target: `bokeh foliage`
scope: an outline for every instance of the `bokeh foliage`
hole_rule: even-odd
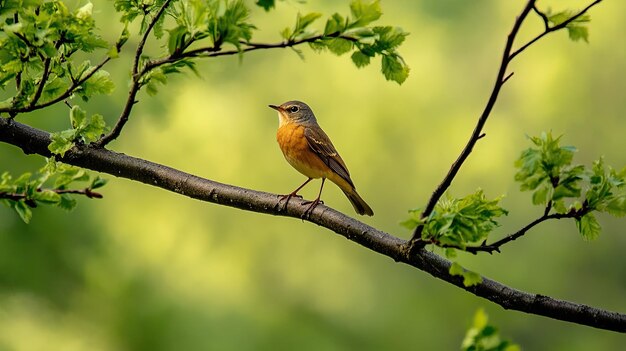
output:
[[[204,204],[123,180],[111,179],[100,202],[77,198],[80,204],[72,214],[42,207],[28,226],[6,209],[0,212],[0,349],[38,349],[47,348],[161,350],[176,348],[285,349],[401,349],[419,345],[426,349],[458,349],[469,317],[484,302],[408,268],[402,267],[299,221],[279,220]],[[402,45],[404,57],[414,70],[401,88],[385,83],[372,65],[356,71],[349,59],[313,54],[304,49],[306,62],[286,50],[246,54],[241,63],[236,57],[198,61],[196,68],[202,77],[175,75],[154,99],[142,94],[127,130],[112,148],[217,180],[280,193],[290,190],[302,178],[283,161],[273,139],[275,116],[263,106],[296,98],[309,102],[350,167],[359,190],[378,212],[371,224],[393,233],[409,235],[397,226],[407,209],[425,201],[460,149],[487,94],[504,38],[520,5],[514,2],[486,2],[478,5],[455,1],[421,2],[383,2],[384,22],[400,25],[412,35]],[[488,199],[507,193],[501,205],[515,214],[500,219],[501,228],[516,228],[539,215],[512,180],[516,171],[512,161],[528,146],[524,136],[551,129],[579,147],[578,162],[589,165],[603,154],[608,164],[624,165],[622,124],[624,83],[613,78],[624,74],[624,46],[617,36],[626,9],[620,2],[607,2],[594,10],[589,45],[573,45],[558,34],[521,58],[479,146],[451,190],[456,194],[469,194],[482,187]],[[572,223],[559,222],[540,229],[508,247],[500,256],[470,257],[460,252],[458,259],[464,266],[522,289],[622,311],[626,269],[618,260],[626,244],[619,222],[600,215],[605,234],[591,244],[578,240]],[[528,349],[616,349],[622,346],[621,336],[503,310],[487,305],[503,333]],[[346,13],[346,4],[333,1],[317,3],[279,2],[269,14],[249,2],[259,41],[273,42],[298,13]],[[119,64],[106,66],[118,89],[110,96],[94,96],[84,107],[88,114],[101,113],[110,126],[116,119],[124,101],[128,67],[137,38],[131,37],[119,54]],[[44,161],[0,144],[0,165],[14,175],[41,167]],[[99,34],[109,43],[116,43],[124,28],[114,12],[97,2],[93,11]],[[36,112],[22,118],[52,131],[68,129],[67,106],[45,112]],[[351,209],[338,190],[327,187],[324,202],[348,213]],[[129,25],[130,33],[138,33],[139,23]],[[165,47],[147,53],[155,58]],[[506,234],[497,227],[491,235]],[[314,197],[315,188],[303,194]]]

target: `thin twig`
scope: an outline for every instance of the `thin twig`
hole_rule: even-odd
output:
[[[449,187],[464,162],[472,151],[474,146],[477,142],[484,126],[497,100],[500,91],[505,81],[505,75],[510,58],[510,53],[516,36],[523,22],[534,5],[536,0],[530,0],[523,9],[521,13],[517,18],[510,33],[507,38],[498,73],[490,96],[484,110],[478,120],[477,124],[466,145],[457,159],[452,165],[449,171],[440,184],[436,188],[428,202],[421,216],[425,218],[431,214],[440,198]],[[419,225],[415,230],[411,240],[411,244],[415,243],[420,237],[424,227]]]
[[[98,147],[104,147],[119,136],[130,116],[133,107],[137,102],[136,98],[137,94],[141,88],[140,80],[149,70],[147,66],[139,72],[139,67],[142,53],[147,40],[152,30],[172,0],[166,0],[159,9],[148,26],[138,45],[135,55],[132,70],[132,81],[127,100],[121,113],[115,125],[109,133],[101,137],[101,138],[93,144]]]
[[[50,74],[51,58],[49,57],[44,60],[44,67],[41,79],[38,86],[37,90],[34,95],[29,107],[34,107],[40,98],[44,89],[46,83]]]
[[[591,8],[603,0],[596,0],[576,14],[558,25],[552,27],[546,26],[545,31],[515,51],[512,51],[513,44],[521,26],[530,11],[533,10],[539,14],[545,22],[548,18],[536,8],[536,0],[529,0],[519,16],[518,16],[510,33],[507,38],[504,51],[494,87],[484,110],[480,117],[474,130],[468,142],[457,159],[451,167],[448,173],[433,193],[422,213],[422,218],[425,218],[431,214],[440,198],[449,187],[464,162],[472,151],[475,144],[480,138],[481,132],[494,106],[501,88],[514,73],[504,77],[508,64],[520,53],[547,34],[566,27],[571,22],[585,13]],[[415,246],[417,248],[422,247],[428,243],[421,240],[421,234],[423,230],[424,226],[418,226],[414,231],[410,243],[411,247]]]
[[[291,47],[305,43],[313,42],[325,38],[341,38],[352,41],[358,41],[354,37],[340,35],[340,31],[326,35],[319,35],[298,40],[269,44],[248,42],[242,41],[241,44],[246,46],[245,48],[222,51],[221,46],[217,47],[204,47],[180,53],[176,52],[164,58],[148,62],[140,72],[134,73],[133,78],[127,99],[123,110],[115,125],[109,133],[93,144],[98,147],[104,147],[119,136],[130,116],[133,106],[137,103],[136,96],[141,88],[140,79],[149,72],[163,65],[176,62],[186,58],[209,57],[214,57],[240,54],[246,52],[264,49],[283,48]],[[133,73],[138,67],[134,65]]]
[[[531,45],[546,35],[550,33],[564,28],[570,23],[587,12],[590,9],[594,6],[600,3],[603,0],[595,0],[582,10],[573,16],[561,23],[552,27],[548,26],[546,30],[510,54],[509,61],[511,60]]]
[[[541,12],[537,7],[535,3],[532,8],[535,13],[540,16],[544,24],[544,27],[546,31],[549,30],[549,20],[545,13]]]
[[[91,188],[77,189],[46,189],[38,188],[36,192],[41,192],[45,190],[51,191],[56,193],[60,195],[65,194],[70,194],[81,195],[85,196],[89,198],[95,198],[100,199],[104,197],[101,193],[95,192]],[[23,193],[16,193],[0,192],[0,199],[6,199],[15,201],[28,200],[34,200],[30,195]]]
[[[208,57],[213,57],[235,55],[256,50],[293,47],[304,43],[308,43],[327,38],[340,38],[352,41],[359,41],[356,38],[341,34],[340,32],[336,32],[326,35],[318,35],[298,40],[289,41],[285,41],[278,43],[267,44],[263,43],[257,43],[242,41],[239,43],[245,46],[245,48],[221,51],[221,47],[205,47],[199,48],[185,52],[171,55],[167,57],[149,62],[146,66],[145,72],[166,64],[172,63],[185,58]]]
[[[108,62],[112,59],[108,56],[96,66],[86,74],[84,75],[78,80],[72,83],[72,85],[64,92],[60,95],[53,99],[37,105],[33,106],[27,106],[19,108],[8,107],[6,108],[0,108],[0,113],[23,113],[30,112],[44,108],[55,104],[70,97],[77,88],[90,78],[98,71]]]
[[[150,22],[139,43],[136,51],[133,63],[133,67],[132,72],[134,80],[139,72],[139,65],[141,56],[143,52],[144,47],[149,36],[153,28],[156,24],[166,9],[170,5],[171,0],[166,0],[162,5],[154,16],[151,22]]]

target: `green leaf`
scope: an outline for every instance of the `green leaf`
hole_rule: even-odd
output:
[[[57,206],[65,210],[69,211],[75,208],[77,203],[77,201],[73,198],[67,194],[63,194],[62,196],[61,194],[61,199],[58,203]]]
[[[583,14],[567,24],[565,27],[567,29],[569,37],[572,41],[578,41],[582,39],[586,42],[588,42],[588,29],[586,25],[590,22],[590,14]],[[560,25],[564,22],[575,16],[577,12],[570,10],[567,10],[553,14],[549,12],[546,13],[548,17],[549,22],[554,26]]]
[[[259,0],[254,3],[258,6],[262,7],[265,11],[268,11],[274,8],[275,6],[275,0]]]
[[[489,324],[488,317],[483,309],[478,309],[474,316],[472,326],[467,332],[461,346],[463,351],[521,351],[520,347],[507,340],[502,340],[498,332],[497,328]]]
[[[54,77],[47,82],[42,93],[40,102],[46,102],[51,100],[59,96],[65,92],[68,87],[68,83],[66,80],[58,78],[59,77]]]
[[[337,33],[343,32],[346,28],[347,26],[346,21],[340,14],[336,13],[335,12],[327,21],[325,27],[324,34],[325,36]]]
[[[91,97],[97,94],[102,94],[107,95],[111,94],[115,90],[115,86],[108,72],[103,70],[99,70],[95,73],[81,85],[81,89],[79,89],[75,92],[85,101],[88,101]]]
[[[359,68],[369,65],[370,61],[370,57],[362,52],[360,51],[355,51],[351,56],[351,58],[355,65]]]
[[[436,205],[434,210],[429,217],[425,219],[425,226],[421,236],[425,240],[456,247],[463,248],[469,244],[486,240],[490,232],[498,225],[496,218],[508,214],[506,210],[499,206],[500,198],[488,200],[481,189],[461,199],[446,197],[441,199]],[[412,214],[413,220],[418,218],[416,214]]]
[[[46,189],[39,192],[36,192],[33,197],[35,200],[43,203],[52,204],[58,203],[61,199],[61,195],[51,190]]]
[[[76,129],[84,127],[86,123],[87,116],[85,111],[81,109],[78,105],[74,105],[70,111],[70,119],[72,127],[72,128]]]
[[[547,186],[543,186],[533,193],[532,202],[533,204],[537,205],[542,204],[546,204],[549,191],[549,189]]]
[[[340,55],[344,54],[352,50],[353,44],[352,42],[346,39],[340,38],[334,38],[330,39],[326,39],[326,45],[329,50],[333,53],[339,56]]]
[[[597,239],[601,231],[601,227],[592,213],[588,213],[581,218],[576,220],[576,224],[579,231],[585,240],[589,241]]]
[[[13,203],[13,207],[23,221],[28,224],[32,218],[32,212],[31,208],[27,205],[26,205],[25,201],[16,201],[14,202]]]
[[[104,179],[98,176],[94,178],[89,188],[93,190],[104,186],[108,181],[107,179]]]
[[[379,0],[375,0],[367,3],[361,0],[353,0],[350,5],[350,9],[355,21],[350,24],[350,27],[360,27],[365,26],[378,19],[381,17],[382,13]]]
[[[103,133],[105,129],[105,122],[103,116],[99,114],[93,114],[88,122],[81,131],[81,135],[85,140],[86,142],[90,142],[95,141],[99,139]]]
[[[456,262],[453,262],[449,269],[449,274],[455,276],[463,276],[463,282],[464,286],[468,287],[476,285],[482,283],[482,277],[478,273],[464,269],[463,267]]]
[[[409,68],[399,56],[391,54],[392,55],[383,55],[382,60],[382,72],[387,80],[394,81],[401,85],[407,78],[409,73]]]
[[[188,38],[190,34],[186,26],[180,25],[170,30],[167,30],[169,34],[168,43],[168,53],[171,55],[175,53],[182,52],[186,47],[186,38]]]
[[[64,158],[65,153],[70,150],[73,146],[73,139],[67,138],[60,133],[51,133],[51,142],[48,146],[48,150],[53,154],[57,154]]]
[[[321,13],[310,13],[303,16],[299,13],[297,15],[296,25],[294,30],[294,34],[302,33],[307,27],[317,19],[321,17]]]

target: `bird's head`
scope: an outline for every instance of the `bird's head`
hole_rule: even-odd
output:
[[[299,101],[288,101],[278,106],[274,105],[269,105],[269,107],[274,109],[278,111],[280,125],[288,123],[298,123],[303,124],[312,123],[316,123],[316,119],[310,107],[306,103]]]

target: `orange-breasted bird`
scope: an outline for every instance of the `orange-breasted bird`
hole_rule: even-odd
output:
[[[277,133],[277,141],[288,163],[297,170],[308,178],[303,184],[291,193],[283,197],[287,201],[313,179],[323,178],[318,196],[305,211],[305,216],[310,213],[319,203],[325,180],[328,179],[337,185],[345,194],[358,214],[372,216],[373,212],[369,205],[363,200],[357,192],[346,165],[329,138],[319,125],[313,112],[307,104],[299,101],[288,101],[279,106],[273,105],[268,106],[278,111],[279,121],[279,127]]]

